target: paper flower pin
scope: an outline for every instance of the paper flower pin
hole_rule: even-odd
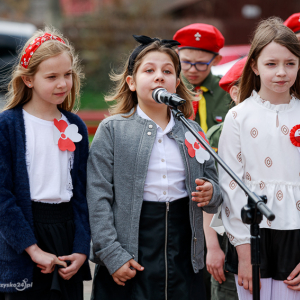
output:
[[[191,132],[186,132],[185,135],[185,144],[188,149],[188,153],[192,158],[196,156],[196,160],[200,163],[204,163],[204,161],[209,160],[210,156],[209,154],[196,138],[194,136]],[[205,137],[204,133],[199,131],[198,133],[204,138],[207,143],[208,143],[208,141]]]
[[[54,128],[53,135],[55,144],[58,144],[59,149],[63,151],[70,150],[68,151],[74,152],[76,148],[74,142],[78,142],[82,140],[82,135],[78,133],[78,129],[77,125],[73,124],[68,125],[66,121],[54,119]]]
[[[290,134],[290,139],[293,145],[297,147],[300,153],[300,125],[298,125],[300,124],[296,125],[291,129]]]

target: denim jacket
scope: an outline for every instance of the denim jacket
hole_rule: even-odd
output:
[[[106,119],[99,125],[91,147],[88,161],[87,182],[87,194],[92,238],[91,261],[106,266],[111,275],[133,257],[138,262],[138,244],[139,222],[143,199],[144,186],[150,157],[156,136],[156,124],[151,120],[142,119],[136,112],[132,116],[126,117],[115,115]],[[186,187],[190,200],[190,222],[192,231],[191,252],[191,261],[195,274],[204,267],[203,255],[204,249],[203,216],[203,209],[208,213],[216,213],[218,207],[222,201],[214,159],[212,157],[202,164],[188,154],[188,150],[185,144],[185,134],[187,130],[179,120],[175,120],[175,124],[171,131],[167,134],[169,138],[174,139],[178,145],[185,168],[186,178]],[[196,190],[195,178],[205,179],[213,184],[213,197],[207,206],[200,208],[191,199],[191,193]],[[189,120],[190,124],[198,131],[203,131],[196,122]]]

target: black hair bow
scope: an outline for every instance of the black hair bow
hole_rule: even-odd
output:
[[[164,45],[169,48],[180,45],[179,41],[173,40],[167,40],[165,39],[161,40],[157,38],[151,38],[147,36],[142,35],[138,36],[139,35],[133,35],[134,39],[142,45],[137,46],[132,53],[129,59],[128,70],[129,74],[132,75],[136,58],[140,52],[144,49],[150,44],[151,44],[156,41],[159,41],[161,45]],[[178,77],[179,75],[181,70],[181,66],[179,62],[179,68]]]

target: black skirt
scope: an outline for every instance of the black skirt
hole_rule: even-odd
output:
[[[73,209],[70,202],[57,204],[52,204],[33,202],[32,207],[34,223],[35,235],[37,240],[37,244],[43,251],[54,254],[58,256],[72,255],[75,227],[73,220]],[[83,300],[83,280],[90,280],[91,276],[88,261],[86,261],[76,274],[69,280],[62,279],[58,273],[58,266],[56,266],[54,271],[50,274],[45,274],[41,273],[41,269],[35,265],[33,275],[33,285],[32,289],[21,292],[6,294],[2,295],[3,299],[8,300]]]
[[[260,270],[261,278],[271,278],[275,280],[286,280],[289,275],[300,262],[300,230],[278,230],[263,228],[260,231],[260,255],[261,261]],[[238,274],[238,256],[235,247],[229,243],[228,248],[228,252],[226,257],[225,266],[226,270],[235,274]]]
[[[113,280],[104,266],[97,266],[95,272],[92,299],[101,300],[161,300],[165,299],[172,300],[189,300],[193,299],[202,300],[206,300],[202,271],[194,273],[191,261],[191,229],[189,215],[189,198],[184,198],[169,203],[153,202],[143,202],[140,219],[139,234],[139,258],[138,262],[145,268],[144,271],[137,271],[137,275],[132,279],[125,283],[125,287],[117,285]]]

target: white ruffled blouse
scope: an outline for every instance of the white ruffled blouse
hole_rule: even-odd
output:
[[[290,138],[290,131],[296,125],[300,124],[300,101],[293,96],[289,104],[274,105],[260,98],[254,90],[252,95],[243,102],[230,110],[226,117],[219,143],[219,154],[229,166],[245,183],[250,189],[258,195],[266,195],[268,200],[267,205],[275,214],[275,220],[271,222],[264,217],[259,227],[281,230],[291,230],[300,229],[300,149],[292,144]],[[235,246],[246,243],[250,243],[250,227],[241,222],[241,208],[248,203],[245,194],[219,165],[219,180],[223,195],[222,214],[222,220],[230,241]]]

